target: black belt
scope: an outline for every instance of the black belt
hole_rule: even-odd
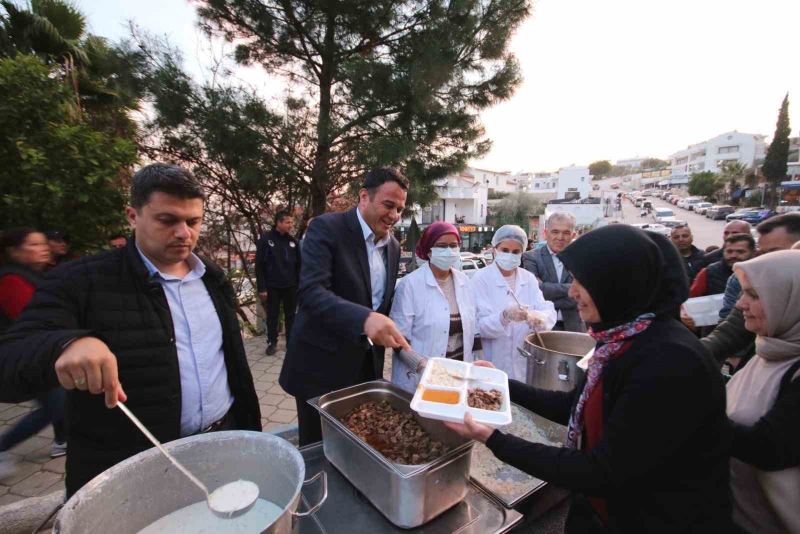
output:
[[[206,433],[224,430],[228,430],[232,428],[232,410],[229,410],[224,416],[215,422],[209,425],[200,431],[200,433]]]

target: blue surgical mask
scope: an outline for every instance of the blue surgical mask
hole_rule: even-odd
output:
[[[435,247],[431,249],[430,258],[430,263],[441,270],[448,270],[452,268],[460,269],[461,262],[460,251],[458,248],[441,248]]]
[[[521,254],[515,254],[507,252],[497,252],[495,258],[495,263],[497,263],[499,267],[506,271],[510,271],[520,266],[521,262]]]

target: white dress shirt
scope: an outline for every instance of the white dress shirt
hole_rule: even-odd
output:
[[[382,238],[376,242],[374,232],[364,220],[358,208],[356,210],[358,220],[361,227],[365,241],[370,272],[370,279],[372,295],[372,306],[373,310],[377,310],[382,302],[385,291],[387,272],[384,257],[390,238],[388,233]]]
[[[555,267],[556,272],[557,276],[557,283],[561,283],[564,265],[557,256],[555,252],[552,251],[548,245],[547,247],[548,251],[550,254]],[[557,310],[557,321],[563,321],[562,311]]]

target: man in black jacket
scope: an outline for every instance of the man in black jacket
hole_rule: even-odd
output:
[[[266,351],[266,355],[275,355],[278,337],[278,324],[281,302],[283,306],[287,344],[295,317],[297,289],[300,269],[300,248],[297,241],[291,234],[294,224],[294,220],[288,211],[283,210],[276,213],[273,230],[263,234],[257,243],[256,264],[257,286],[259,297],[266,310],[267,320],[268,345]]]
[[[751,235],[747,234],[733,234],[726,238],[723,248],[723,259],[703,268],[696,276],[690,288],[690,298],[724,293],[728,279],[733,273],[733,266],[738,262],[747,260],[753,257],[755,253],[755,241]]]
[[[723,252],[725,241],[729,236],[736,234],[750,234],[752,227],[747,221],[741,220],[733,220],[725,225],[723,229],[723,243],[721,247],[711,252],[705,253],[705,261],[707,265],[723,260]]]
[[[219,267],[193,254],[202,223],[204,194],[190,172],[172,165],[155,164],[143,168],[134,176],[127,216],[136,236],[124,248],[77,260],[52,271],[14,326],[0,340],[0,402],[20,402],[60,384],[68,390],[67,423],[70,430],[69,451],[66,466],[66,484],[68,496],[109,467],[152,446],[139,430],[114,406],[123,400],[161,442],[197,433],[225,429],[260,430],[260,410],[237,322],[233,290]]]
[[[392,168],[380,168],[369,172],[360,191],[358,207],[343,213],[330,213],[315,218],[304,239],[302,267],[298,294],[299,311],[280,376],[280,386],[296,398],[300,445],[321,440],[320,415],[305,401],[316,396],[345,387],[382,377],[385,347],[409,347],[407,342],[392,320],[388,318],[399,264],[399,244],[390,231],[400,218],[406,202],[408,182],[400,172]]]
[[[699,272],[706,265],[705,253],[693,245],[693,236],[691,230],[687,225],[675,227],[671,231],[670,238],[676,247],[685,264],[690,286]]]

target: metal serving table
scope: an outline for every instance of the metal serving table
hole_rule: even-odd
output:
[[[456,532],[460,534],[500,534],[508,532],[524,519],[518,511],[506,509],[483,493],[476,485],[470,483],[468,492],[463,501],[433,520],[415,529],[403,530],[393,525],[325,459],[322,444],[318,443],[299,449],[306,463],[306,479],[324,470],[328,479],[328,498],[320,510],[313,515],[297,520],[293,534],[355,534],[400,533],[449,534]],[[317,487],[303,487],[300,509],[305,509],[318,500]]]

